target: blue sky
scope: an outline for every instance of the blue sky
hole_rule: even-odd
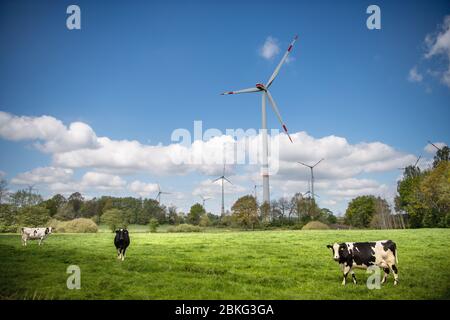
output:
[[[133,164],[119,169],[96,162],[90,166],[74,162],[54,161],[61,150],[43,151],[34,145],[37,141],[50,141],[30,134],[19,139],[7,126],[23,117],[39,118],[47,114],[68,127],[75,122],[81,122],[90,127],[97,137],[105,137],[114,141],[137,141],[143,146],[162,144],[171,146],[171,133],[178,128],[193,130],[193,121],[202,120],[204,128],[260,128],[260,98],[253,94],[234,96],[220,96],[219,92],[250,87],[259,82],[266,82],[294,35],[299,34],[290,62],[284,65],[271,90],[291,133],[306,132],[312,145],[305,145],[300,134],[285,159],[297,156],[306,161],[325,156],[330,164],[318,169],[318,192],[324,205],[343,213],[349,196],[371,191],[391,198],[400,172],[396,168],[407,164],[415,155],[422,154],[429,159],[433,155],[424,151],[428,140],[449,143],[450,85],[443,80],[449,64],[449,48],[441,47],[432,52],[441,34],[446,40],[445,17],[450,14],[448,1],[379,1],[375,3],[362,1],[273,2],[163,1],[159,2],[135,1],[127,5],[120,1],[3,1],[0,5],[0,110],[12,117],[11,121],[0,123],[0,169],[13,190],[27,185],[23,173],[45,194],[50,196],[54,191],[69,192],[80,184],[86,172],[103,173],[92,181],[87,178],[81,187],[86,196],[105,194],[131,194],[143,188],[148,191],[158,182],[174,194],[168,201],[187,211],[197,193],[211,194],[210,210],[218,211],[220,198],[215,187],[208,186],[211,170],[180,170],[176,168],[147,170]],[[392,149],[384,157],[358,161],[359,171],[334,176],[326,172],[345,160],[366,156],[357,151],[362,143],[373,144],[378,142]],[[272,198],[298,191],[305,191],[307,176],[302,173],[292,180],[293,165],[286,162],[285,176],[273,177]],[[227,196],[227,207],[239,196],[251,191],[251,183],[243,167],[230,168],[237,186]],[[66,7],[75,3],[81,7],[81,30],[67,30],[66,25]],[[366,9],[371,3],[381,7],[381,30],[368,30]],[[344,137],[353,155],[330,152],[325,137]],[[260,50],[270,36],[281,51],[269,59],[262,57]],[[70,170],[64,187],[50,186],[57,180],[44,178],[57,170]],[[269,109],[268,128],[280,128],[274,115]],[[346,195],[329,191],[348,187],[357,190]],[[376,170],[367,169],[377,161],[388,165]],[[118,176],[117,185],[101,185],[103,181],[111,181]],[[323,146],[320,150],[306,150],[315,145]],[[38,172],[32,170],[49,167],[54,169]],[[133,189],[129,187],[133,181],[140,181]]]

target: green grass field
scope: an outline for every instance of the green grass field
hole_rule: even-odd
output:
[[[0,299],[7,299],[450,299],[450,229],[424,229],[417,230],[363,231],[271,231],[174,234],[170,233],[131,233],[131,241],[126,260],[122,262],[116,259],[112,233],[82,234],[52,234],[40,248],[34,241],[26,247],[21,246],[19,235],[0,235]],[[341,285],[341,274],[326,245],[335,241],[357,241],[380,240],[390,238],[398,244],[400,285],[394,288],[392,276],[380,290],[368,290],[365,284],[368,276],[364,270],[355,270],[359,284],[348,283],[345,287]],[[66,286],[66,268],[73,263],[81,268],[81,290],[68,290]]]

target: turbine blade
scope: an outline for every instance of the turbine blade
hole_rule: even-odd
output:
[[[211,182],[213,183],[223,178],[221,177],[219,177],[217,178]]]
[[[420,155],[414,165],[414,167],[416,167],[418,163],[421,158],[421,155]]]
[[[289,138],[291,142],[293,142],[288,132],[286,125],[284,124],[280,114],[278,108],[269,91],[267,90],[266,92],[271,105],[279,121],[282,126],[283,129]]]
[[[296,35],[290,44],[286,52],[282,58],[280,62],[276,68],[272,75],[267,83],[266,88],[269,88],[272,83],[275,79],[278,74],[281,67],[283,65],[292,49],[294,44],[298,38],[298,36]]]
[[[237,94],[244,93],[248,93],[261,91],[261,90],[255,87],[251,88],[245,89],[234,91],[230,91],[222,93],[220,94],[223,95]]]
[[[298,161],[298,163],[303,165],[309,168],[310,168],[312,167],[302,162]]]
[[[317,163],[312,166],[313,168],[319,164],[320,162],[324,160],[323,157],[322,159],[317,162]]]
[[[233,185],[233,183],[225,177],[222,178],[228,182]]]

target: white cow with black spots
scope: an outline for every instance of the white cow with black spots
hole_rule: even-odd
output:
[[[43,241],[48,235],[52,233],[52,227],[41,228],[37,228],[23,227],[21,230],[22,245],[25,246],[27,245],[27,240],[39,240],[39,245],[41,245]]]
[[[390,240],[380,240],[382,241],[368,242],[357,242],[335,243],[332,245],[327,245],[328,248],[332,249],[333,255],[333,259],[340,264],[343,274],[343,279],[342,284],[345,285],[347,276],[349,272],[352,274],[352,279],[355,284],[357,283],[353,268],[361,268],[366,269],[371,266],[378,266],[384,270],[384,276],[382,282],[384,284],[391,269],[394,276],[394,285],[397,285],[399,281],[398,276],[398,270],[396,265],[398,264],[398,256],[396,244]]]

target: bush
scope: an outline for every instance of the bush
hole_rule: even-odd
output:
[[[326,230],[331,228],[328,225],[323,223],[319,221],[312,221],[303,226],[302,230]]]
[[[50,219],[49,210],[43,207],[36,205],[38,206],[33,206],[21,208],[18,213],[18,222],[21,227],[41,227],[45,225]]]
[[[200,232],[201,230],[202,229],[198,226],[196,226],[188,224],[181,224],[177,226],[172,226],[167,229],[167,232]]]
[[[98,226],[93,220],[85,218],[78,218],[73,220],[65,221],[59,221],[55,219],[50,220],[47,226],[54,228],[56,232],[65,233],[63,232],[70,233],[96,233],[98,230]]]
[[[158,220],[154,218],[151,218],[149,222],[149,226],[151,234],[152,233],[156,233],[157,231],[157,227],[158,229],[159,224]]]

